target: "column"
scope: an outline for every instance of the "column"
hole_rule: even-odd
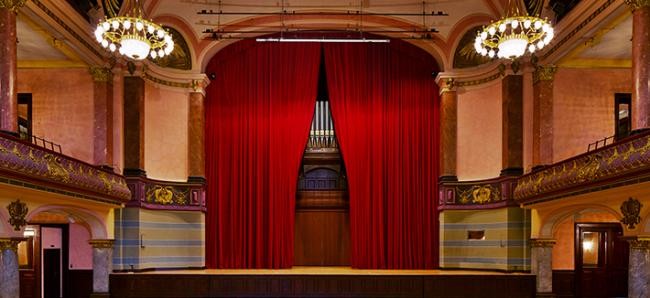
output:
[[[514,176],[523,174],[523,75],[511,75],[504,76],[502,83],[502,167],[501,176]]]
[[[19,276],[17,252],[17,246],[20,240],[13,238],[0,238],[0,298],[18,298],[20,293],[19,288]]]
[[[205,109],[204,105],[205,97],[205,89],[210,82],[204,73],[201,78],[192,81],[193,91],[190,92],[189,97],[188,133],[188,182],[195,183],[205,183]]]
[[[624,0],[633,9],[632,58],[633,86],[632,109],[632,130],[636,131],[650,128],[650,1],[646,0]]]
[[[439,81],[440,91],[440,152],[440,181],[457,181],[456,171],[457,141],[457,92],[455,82],[453,78],[446,78]]]
[[[124,175],[131,176],[140,176],[145,177],[146,173],[144,169],[144,112],[145,84],[143,78],[130,76],[124,78],[124,110],[123,108],[124,126],[123,128],[124,132]]]
[[[16,135],[18,133],[17,112],[17,88],[16,84],[17,70],[17,47],[16,24],[16,18],[17,10],[24,5],[25,0],[4,0],[0,2],[0,39],[3,43],[0,43],[0,132],[2,132]]]
[[[112,169],[113,163],[113,74],[110,69],[101,67],[91,67],[90,72],[94,81],[93,90],[94,88],[94,128],[93,132],[94,136],[94,164],[107,168]]]
[[[109,297],[109,276],[112,271],[112,260],[114,239],[91,239],[89,242],[93,249],[93,293],[90,297]]]
[[[536,287],[537,297],[554,297],[552,286],[552,250],[556,240],[550,239],[531,239],[531,273],[536,275]]]
[[[533,170],[553,163],[553,85],[554,75],[558,67],[551,65],[549,66],[540,66],[536,67],[533,77],[533,147],[532,162]]]
[[[639,238],[628,241],[630,244],[628,276],[628,298],[635,298],[650,297],[650,238]]]

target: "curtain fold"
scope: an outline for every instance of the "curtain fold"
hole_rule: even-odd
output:
[[[307,140],[317,89],[320,52],[320,46],[313,44],[256,43],[252,41],[242,41],[229,46],[220,52],[207,66],[206,73],[214,73],[216,77],[207,88],[206,103],[206,149],[207,209],[206,218],[206,267],[211,268],[289,268],[293,264],[294,217],[296,186],[300,162]]]
[[[324,44],[325,63],[332,115],[347,172],[349,186],[351,238],[351,263],[354,268],[407,269],[437,268],[438,262],[437,170],[438,166],[438,89],[432,74],[437,68],[431,57],[419,49],[399,41],[392,40],[390,44]]]

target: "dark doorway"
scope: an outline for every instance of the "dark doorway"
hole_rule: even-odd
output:
[[[575,239],[576,243],[575,248],[576,297],[627,297],[627,284],[629,247],[627,241],[623,239],[623,233],[620,224],[612,223],[578,223],[575,228],[576,234]]]
[[[43,249],[43,265],[44,281],[43,279],[44,287],[44,298],[56,298],[61,297],[61,259],[62,255],[61,253],[61,249],[53,249]]]

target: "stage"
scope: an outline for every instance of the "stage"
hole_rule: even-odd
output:
[[[291,269],[277,270],[192,270],[156,271],[137,273],[113,273],[110,278],[111,297],[369,297],[434,297],[463,298],[467,297],[516,298],[535,297],[535,275],[523,273],[505,273],[486,271],[452,270],[370,270],[352,269],[348,267],[295,267]]]

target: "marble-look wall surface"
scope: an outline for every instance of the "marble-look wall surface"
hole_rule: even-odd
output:
[[[582,153],[586,152],[589,144],[601,139],[614,135],[615,129],[614,117],[615,93],[632,93],[631,71],[627,69],[581,69],[559,68],[554,78],[553,119],[553,162],[557,162]]]
[[[630,250],[629,261],[628,290],[628,298],[641,298],[650,297],[650,246],[647,239],[645,245],[636,245],[633,243]]]
[[[482,86],[462,88],[458,89],[457,165],[457,176],[460,181],[493,178],[499,176],[502,169],[502,92],[501,80],[497,80]]]
[[[148,178],[171,181],[186,181],[188,176],[188,125],[189,93],[184,90],[158,86],[146,81],[145,86],[145,168]]]
[[[93,142],[93,80],[87,68],[77,68],[75,69],[20,69],[17,76],[18,88],[18,93],[32,93],[32,104],[33,134],[61,145],[63,154],[79,159],[92,164],[94,151]]]
[[[5,297],[10,298],[19,297],[19,280],[18,261],[17,256],[15,251],[11,249],[3,246],[0,250],[0,297]]]

